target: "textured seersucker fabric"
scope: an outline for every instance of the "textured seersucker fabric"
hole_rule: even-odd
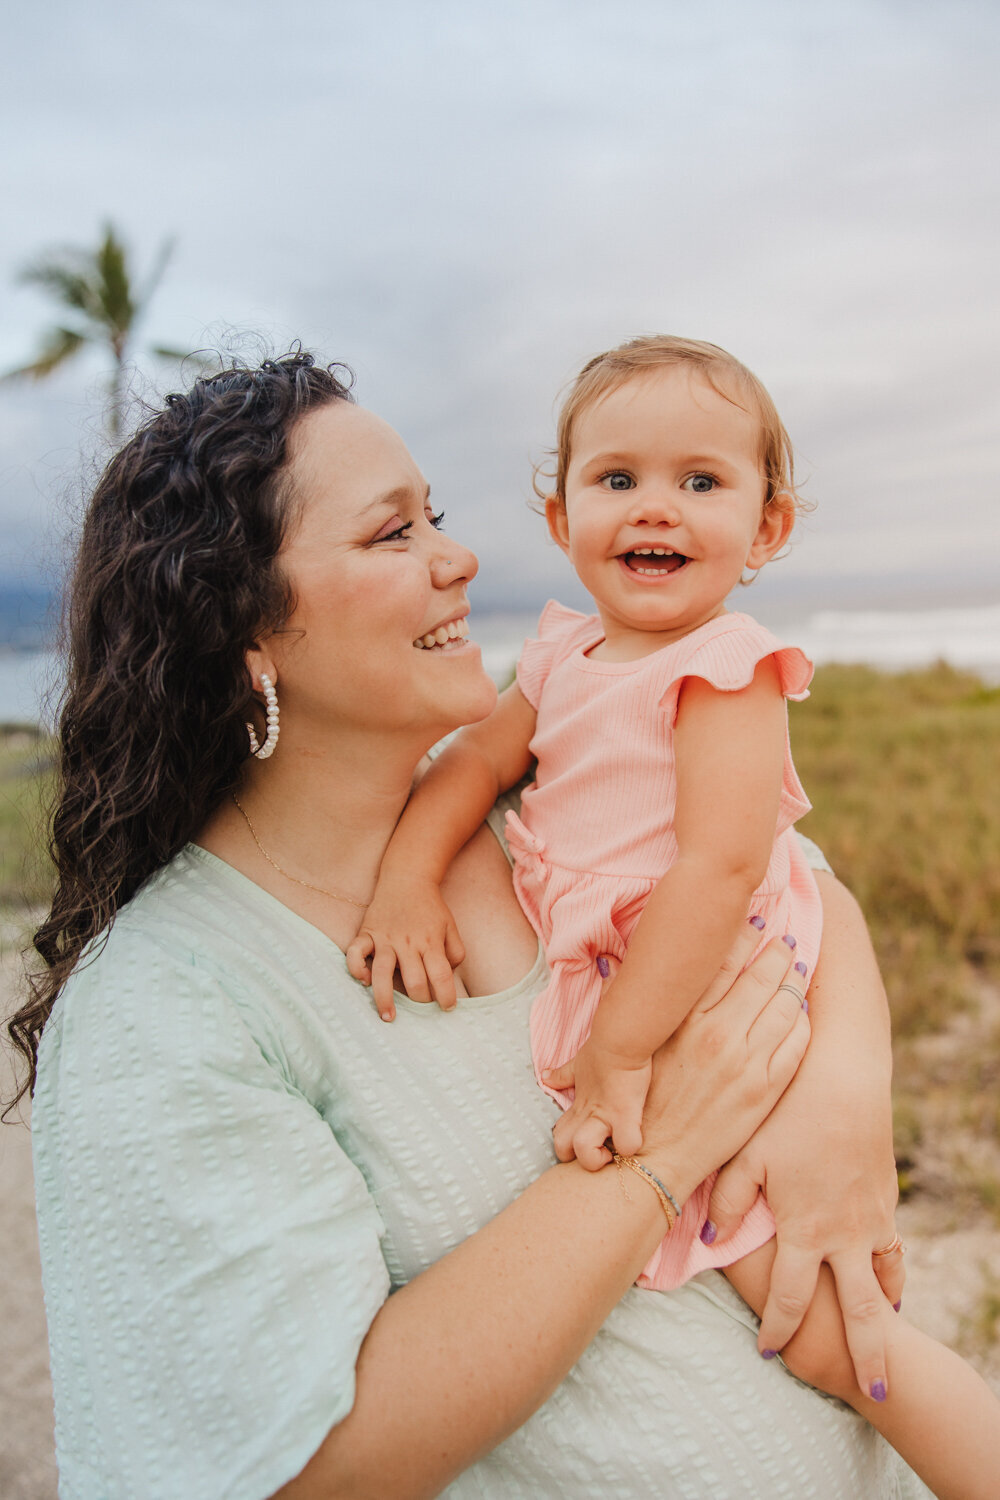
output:
[[[386,1027],[328,939],[221,861],[192,846],[152,880],[122,913],[103,952],[71,979],[44,1034],[33,1120],[36,1180],[63,1500],[262,1500],[295,1474],[353,1402],[356,1350],[385,1297],[493,1216],[551,1163],[552,1104],[532,1082],[527,1014],[545,975],[541,957],[521,983],[500,995],[466,1001],[449,1016],[397,996],[398,1020]],[[674,1294],[630,1291],[554,1396],[525,1426],[444,1492],[454,1500],[631,1500],[766,1497],[770,1500],[909,1500],[926,1493],[862,1420],[758,1358],[752,1317],[718,1273],[707,1273]]]

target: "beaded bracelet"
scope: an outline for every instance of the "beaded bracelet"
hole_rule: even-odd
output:
[[[626,1198],[629,1197],[623,1170],[624,1166],[646,1179],[656,1193],[667,1220],[668,1226],[667,1233],[671,1232],[681,1212],[676,1199],[659,1178],[633,1156],[624,1156],[614,1151],[613,1157]]]

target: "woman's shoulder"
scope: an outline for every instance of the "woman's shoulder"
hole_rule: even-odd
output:
[[[97,1058],[111,1037],[147,1076],[175,1065],[177,1059],[211,1058],[218,1049],[237,1054],[245,1046],[280,1058],[288,1008],[266,962],[271,941],[298,920],[244,877],[207,852],[190,844],[145,883],[117,915],[113,925],[89,946],[61,992],[42,1036],[39,1058],[40,1078],[52,1074],[56,1056],[72,1058],[72,1067],[97,1067]],[[302,934],[289,932],[288,942],[302,948]]]

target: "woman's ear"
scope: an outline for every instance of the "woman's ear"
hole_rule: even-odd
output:
[[[245,661],[255,692],[262,692],[261,676],[266,673],[273,687],[277,685],[278,673],[273,659],[265,649],[256,647],[245,652]]]
[[[557,495],[552,494],[545,499],[545,514],[548,527],[551,537],[564,552],[568,554],[569,548],[569,539],[568,520],[565,505]]]
[[[759,569],[776,555],[787,542],[793,528],[795,519],[795,503],[793,497],[785,491],[779,491],[764,507],[759,527],[747,557],[746,566],[752,569]]]

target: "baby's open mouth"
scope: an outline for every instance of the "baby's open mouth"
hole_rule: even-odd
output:
[[[690,560],[687,556],[667,548],[656,547],[630,550],[620,555],[622,560],[631,571],[645,575],[661,575],[676,572]]]

